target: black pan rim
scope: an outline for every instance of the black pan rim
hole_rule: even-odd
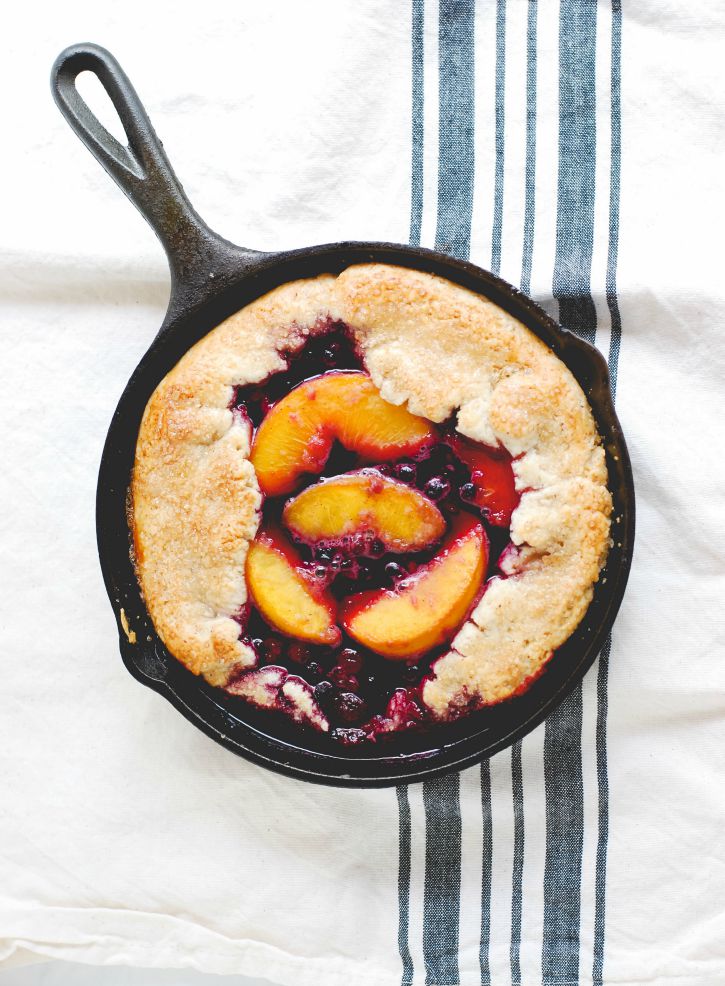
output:
[[[634,485],[626,445],[611,397],[606,361],[598,350],[559,325],[530,298],[499,277],[472,264],[428,249],[391,243],[350,241],[276,253],[252,255],[251,262],[216,293],[179,315],[172,306],[159,333],[125,389],[115,413],[102,457],[97,494],[97,527],[100,563],[107,591],[117,617],[122,658],[129,672],[139,681],[158,692],[195,726],[226,748],[252,762],[289,777],[321,784],[348,787],[380,787],[422,781],[473,765],[503,749],[533,730],[580,682],[593,663],[619,611],[630,569],[635,525]],[[240,308],[239,296],[245,304],[279,284],[306,276],[341,270],[356,263],[386,263],[434,273],[470,289],[500,305],[531,328],[570,368],[584,388],[601,429],[602,417],[610,423],[604,444],[616,450],[627,491],[618,504],[625,522],[620,533],[627,546],[617,570],[615,591],[609,599],[606,618],[595,627],[582,657],[544,702],[493,743],[476,743],[476,735],[443,746],[421,759],[419,754],[370,758],[327,756],[295,746],[287,747],[276,740],[259,741],[257,730],[250,729],[246,744],[228,734],[181,694],[173,679],[158,676],[139,666],[137,644],[129,644],[120,613],[118,572],[110,563],[106,546],[109,462],[115,457],[114,424],[123,416],[126,399],[141,383],[157,385],[163,375],[146,380],[144,370],[148,360],[168,348],[168,339],[192,322],[199,326],[198,339],[210,331],[203,313],[211,303],[215,311],[230,314]],[[606,386],[598,391],[604,406],[593,405],[590,386],[580,379],[583,364]],[[172,347],[168,370],[178,361],[177,347]],[[424,734],[422,746],[429,747],[436,733]],[[160,641],[152,641],[157,662]],[[572,368],[573,357],[584,362]],[[580,627],[588,620],[589,609]]]

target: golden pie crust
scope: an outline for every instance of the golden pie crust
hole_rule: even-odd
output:
[[[257,663],[253,650],[241,641],[237,617],[248,599],[244,571],[248,545],[258,529],[261,496],[250,457],[250,424],[230,409],[235,387],[261,382],[287,365],[280,351],[293,352],[331,319],[344,321],[353,333],[371,377],[385,399],[438,423],[455,414],[456,428],[469,438],[510,451],[521,500],[511,519],[512,540],[519,549],[507,552],[505,579],[492,579],[478,605],[435,666],[423,689],[423,701],[434,715],[444,719],[472,703],[494,703],[511,696],[539,671],[576,628],[587,610],[609,547],[611,503],[604,452],[588,402],[570,371],[531,331],[492,302],[442,278],[405,268],[370,263],[351,267],[340,273],[285,284],[232,315],[190,349],[158,386],[146,406],[139,433],[132,483],[133,527],[136,568],[150,616],[164,644],[180,662],[218,687]]]

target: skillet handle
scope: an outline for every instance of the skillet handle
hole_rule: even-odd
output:
[[[172,291],[170,306],[202,300],[211,275],[216,289],[254,263],[263,254],[238,247],[211,231],[192,207],[172,168],[142,104],[128,78],[115,58],[103,48],[89,42],[66,48],[57,58],[51,71],[51,88],[56,104],[75,132],[151,225],[165,248],[171,269]],[[92,112],[76,88],[76,77],[85,70],[95,74],[109,96],[125,130],[129,142],[126,148],[109,133]]]

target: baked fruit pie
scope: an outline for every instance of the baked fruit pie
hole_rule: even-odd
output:
[[[140,428],[131,488],[134,562],[148,611],[167,649],[192,672],[236,699],[285,716],[346,746],[380,741],[403,730],[425,730],[520,694],[537,678],[584,617],[609,548],[611,503],[604,452],[588,402],[570,371],[539,338],[494,303],[441,278],[405,268],[373,264],[283,285],[234,314],[198,342],[160,383],[148,402]]]

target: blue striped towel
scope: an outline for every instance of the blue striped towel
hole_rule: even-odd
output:
[[[33,36],[33,45],[6,45],[5,69],[27,83],[6,112],[6,128],[29,153],[4,155],[5,186],[14,190],[4,209],[0,298],[5,336],[0,418],[8,425],[0,490],[3,518],[4,640],[0,734],[0,965],[55,959],[260,976],[290,986],[545,986],[725,983],[723,552],[723,485],[718,449],[725,339],[718,215],[721,211],[723,5],[667,0],[590,0],[280,0],[272,5],[224,2],[188,9],[128,0],[122,10],[81,0],[72,6],[15,9],[14,37]],[[137,85],[190,197],[212,227],[236,241],[267,250],[349,238],[421,242],[499,272],[606,354],[639,485],[639,548],[623,609],[595,667],[545,724],[480,767],[395,792],[321,789],[275,776],[220,749],[122,670],[97,565],[93,521],[94,483],[106,427],[118,395],[162,319],[169,277],[154,238],[61,120],[47,95],[47,69],[61,46],[87,36],[112,49]]]

